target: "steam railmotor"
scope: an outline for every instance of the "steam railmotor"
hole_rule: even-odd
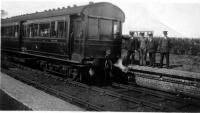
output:
[[[1,40],[2,42],[2,50],[3,58],[8,58],[15,61],[28,64],[47,71],[53,72],[64,75],[71,78],[80,80],[82,82],[86,82],[91,81],[91,77],[94,83],[96,79],[102,83],[106,77],[106,73],[110,72],[106,70],[112,69],[112,63],[116,61],[121,55],[121,46],[122,42],[121,38],[122,32],[122,24],[125,20],[125,16],[122,10],[118,7],[110,3],[103,2],[99,3],[91,3],[87,5],[82,6],[78,6],[74,5],[73,7],[61,8],[49,10],[45,10],[44,12],[34,12],[36,13],[22,15],[4,19],[2,19],[2,24],[1,28],[2,36]],[[100,76],[99,71],[101,74]]]

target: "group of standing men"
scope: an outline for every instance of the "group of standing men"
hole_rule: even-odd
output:
[[[131,64],[135,64],[135,57],[137,51],[139,54],[139,65],[143,66],[147,65],[146,61],[147,57],[147,54],[149,54],[149,66],[155,67],[156,65],[156,53],[160,53],[160,67],[163,67],[163,62],[164,56],[166,59],[166,67],[169,68],[169,57],[170,47],[170,43],[169,39],[167,35],[168,34],[167,31],[163,31],[163,33],[164,37],[158,41],[157,41],[153,38],[153,34],[152,32],[148,33],[148,37],[146,37],[144,36],[144,32],[140,32],[139,37],[134,37],[134,34],[130,34],[131,36],[130,40],[129,41],[128,48],[128,52],[126,58],[127,59],[129,59]]]

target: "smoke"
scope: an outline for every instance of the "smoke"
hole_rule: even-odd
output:
[[[95,73],[93,69],[91,68],[90,67],[89,72],[90,76],[94,76]]]
[[[6,11],[2,9],[1,10],[1,18],[3,18],[8,14],[7,11]]]
[[[122,61],[122,58],[118,59],[118,60],[114,65],[114,66],[119,68],[119,69],[125,73],[129,72],[128,71],[128,67],[124,66],[122,63],[123,59]]]

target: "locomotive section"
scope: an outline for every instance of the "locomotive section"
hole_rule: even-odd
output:
[[[198,73],[188,72],[162,68],[142,66],[134,64],[129,64],[125,66],[123,63],[122,52],[123,37],[122,32],[122,25],[125,20],[125,14],[120,8],[110,3],[105,2],[95,3],[90,2],[88,5],[80,6],[76,6],[59,9],[46,10],[43,12],[39,12],[17,16],[5,19],[2,19],[1,56],[2,65],[1,63],[2,72],[16,79],[24,82],[43,91],[80,107],[80,109],[103,111],[189,111],[200,111],[199,107],[200,97],[200,74]]]

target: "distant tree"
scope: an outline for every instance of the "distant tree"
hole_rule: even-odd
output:
[[[5,17],[7,14],[8,13],[4,10],[1,10],[1,18]]]

